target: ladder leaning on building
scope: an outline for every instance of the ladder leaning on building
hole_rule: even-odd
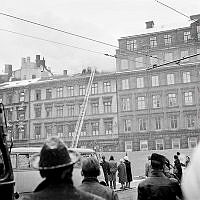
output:
[[[88,86],[87,87],[86,92],[83,103],[81,107],[81,108],[78,119],[76,125],[75,129],[75,133],[73,134],[72,143],[71,147],[73,148],[77,148],[78,143],[81,132],[82,126],[86,111],[88,101],[90,93],[91,93],[91,89],[94,77],[95,71],[95,69],[92,69],[91,74],[89,80]]]

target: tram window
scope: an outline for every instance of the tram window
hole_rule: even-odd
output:
[[[3,158],[1,150],[0,151],[0,178],[2,178],[4,176],[5,172],[5,167]]]
[[[19,154],[18,157],[18,168],[21,169],[26,169],[30,168],[30,163],[29,154]]]
[[[15,154],[11,154],[10,156],[11,160],[12,167],[14,170],[17,166],[17,155]]]

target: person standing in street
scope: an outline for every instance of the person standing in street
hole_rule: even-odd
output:
[[[156,153],[151,154],[151,165],[152,169],[150,177],[147,178],[138,184],[138,200],[173,200],[182,199],[182,193],[181,188],[178,182],[169,178],[164,175],[165,160],[166,160],[164,156]]]
[[[179,160],[177,155],[174,155],[174,168],[173,172],[177,177],[179,180],[180,181],[181,181],[182,175],[182,167],[180,161],[181,160]]]
[[[151,172],[151,159],[150,161],[151,157],[152,156],[148,156],[148,160],[146,164],[145,162],[145,176],[148,177],[150,176]]]
[[[130,188],[130,183],[132,180],[132,176],[131,163],[128,158],[128,156],[126,156],[124,157],[124,161],[126,168],[127,179],[126,186],[128,188]]]
[[[109,163],[105,160],[105,156],[103,154],[102,158],[102,162],[100,164],[102,167],[104,175],[105,183],[106,181],[107,186],[109,186],[109,182],[108,179],[110,172]]]
[[[45,179],[37,186],[34,192],[27,194],[23,194],[23,200],[67,200],[65,199],[72,200],[103,200],[103,198],[79,190],[73,186],[72,176],[73,168],[74,164],[80,160],[80,156],[76,152],[68,151],[67,147],[65,146],[64,142],[57,137],[52,137],[47,139],[42,148],[40,154],[34,157],[33,158],[32,166],[37,169],[39,169],[41,177]]]
[[[109,161],[110,174],[109,177],[110,184],[110,188],[112,188],[116,189],[116,178],[117,166],[117,162],[115,161],[113,156],[111,154]]]
[[[121,183],[121,185],[120,189],[125,189],[125,184],[127,181],[126,167],[124,163],[124,160],[122,159],[120,159],[120,164],[118,166],[118,171],[119,183]]]
[[[82,160],[82,172],[81,172],[84,177],[84,178],[81,185],[79,187],[80,190],[94,194],[103,198],[106,200],[118,200],[118,196],[117,195],[113,190],[108,187],[101,184],[99,182],[97,178],[100,174],[100,165],[97,159],[93,157],[89,157]]]

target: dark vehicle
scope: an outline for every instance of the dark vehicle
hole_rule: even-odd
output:
[[[5,114],[4,107],[2,103],[0,103],[0,199],[4,200],[13,200],[14,198],[14,179],[12,167],[10,157],[6,139],[6,133],[7,127]]]

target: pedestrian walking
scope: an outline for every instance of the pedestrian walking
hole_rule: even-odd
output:
[[[116,189],[116,178],[117,166],[117,162],[115,161],[113,156],[111,154],[109,161],[110,175],[109,174],[110,187]]]
[[[80,160],[80,156],[75,152],[71,151],[69,152],[67,148],[63,142],[57,137],[53,137],[48,139],[47,139],[42,148],[39,156],[35,156],[32,163],[33,167],[39,169],[41,177],[45,179],[37,186],[34,192],[27,194],[23,196],[23,200],[40,200],[38,199],[47,200],[56,200],[54,199],[64,200],[68,199],[73,200],[103,200],[102,198],[85,192],[77,189],[73,186],[72,176],[73,168],[74,164]]]
[[[109,163],[105,160],[105,156],[103,154],[102,158],[102,162],[100,164],[102,167],[104,175],[105,183],[106,181],[107,186],[109,186],[109,182],[108,179],[110,172]]]
[[[128,156],[126,156],[124,157],[124,161],[126,168],[127,179],[126,186],[128,188],[130,188],[130,183],[132,180],[132,176],[131,163],[128,158]]]
[[[185,167],[189,167],[188,166],[190,163],[190,157],[188,156],[186,156],[186,160]]]
[[[120,189],[125,189],[125,184],[127,181],[126,167],[124,163],[124,160],[122,159],[120,159],[120,164],[118,166],[118,171],[119,183],[121,183],[121,185]]]
[[[151,168],[152,166],[151,176],[147,178],[138,185],[138,200],[173,200],[182,199],[182,192],[180,186],[177,181],[172,180],[165,176],[163,172],[165,163],[165,157],[159,154],[153,153],[151,156]]]
[[[181,181],[182,175],[182,169],[181,165],[180,160],[179,160],[177,155],[174,155],[174,166],[173,173],[178,177],[179,181]]]
[[[118,200],[118,196],[117,195],[113,190],[108,187],[101,184],[99,182],[97,178],[100,174],[100,165],[97,159],[93,157],[89,157],[82,160],[82,174],[84,177],[84,178],[81,185],[79,187],[80,190],[94,194],[103,198],[106,200]]]

